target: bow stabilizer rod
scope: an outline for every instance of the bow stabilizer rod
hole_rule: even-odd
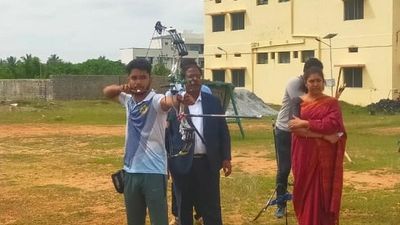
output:
[[[184,114],[185,117],[213,117],[230,118],[239,118],[256,119],[261,119],[262,117],[262,115],[247,116],[241,115],[234,115],[216,114]]]

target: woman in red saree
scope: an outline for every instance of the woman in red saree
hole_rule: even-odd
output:
[[[304,79],[307,92],[304,96],[301,96],[300,111],[299,117],[295,117],[289,123],[289,128],[293,131],[292,148],[292,168],[294,179],[293,202],[296,216],[300,225],[335,225],[339,224],[339,215],[343,181],[343,159],[346,136],[342,118],[341,110],[337,99],[327,96],[323,94],[324,84],[324,79],[322,71],[317,68],[312,68],[304,73]],[[336,134],[336,140],[331,139],[332,134]]]

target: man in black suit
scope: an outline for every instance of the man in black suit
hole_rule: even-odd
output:
[[[168,132],[170,149],[169,168],[173,178],[178,209],[180,225],[193,225],[193,206],[197,206],[203,218],[205,225],[222,225],[220,198],[220,169],[222,168],[225,176],[229,176],[231,172],[231,160],[230,137],[227,125],[224,118],[208,117],[199,117],[187,118],[190,125],[196,129],[194,143],[189,149],[188,154],[178,154],[182,149],[185,144],[179,131],[179,122],[176,116],[170,117]],[[195,103],[187,107],[185,111],[192,114],[224,114],[221,104],[218,98],[206,93],[201,92],[201,70],[194,61],[190,63],[186,63],[182,70],[182,75],[186,82],[186,92],[195,99]],[[173,109],[170,113],[176,113]]]

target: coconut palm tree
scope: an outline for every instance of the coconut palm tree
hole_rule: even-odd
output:
[[[30,54],[26,54],[25,56],[21,57],[22,64],[24,72],[25,72],[25,78],[40,78],[41,76],[41,66],[40,59],[37,57],[35,57]]]
[[[14,79],[17,79],[18,78],[17,71],[17,63],[18,61],[16,57],[11,56],[7,58],[6,57],[7,67],[11,73]]]

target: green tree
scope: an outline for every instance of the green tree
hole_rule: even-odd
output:
[[[162,76],[166,76],[170,74],[171,72],[166,66],[162,57],[159,57],[157,61],[157,64],[154,65],[152,70],[152,74]]]
[[[0,79],[11,79],[12,77],[12,76],[8,68],[7,61],[2,59],[0,59]]]
[[[17,64],[18,61],[16,57],[11,56],[7,58],[6,57],[7,66],[9,71],[14,79],[17,79],[18,78],[17,69],[18,65]]]
[[[29,79],[37,78],[41,78],[41,66],[40,59],[37,57],[35,57],[30,54],[26,54],[25,56],[21,57],[21,64],[23,69],[23,73],[22,78],[31,78]]]
[[[48,57],[45,68],[46,72],[45,71],[46,77],[49,77],[51,75],[56,75],[67,74],[66,71],[66,66],[62,59],[61,59],[55,54],[53,54]]]
[[[124,64],[123,64],[119,61],[114,61],[106,59],[106,57],[102,56],[97,59],[90,59],[84,62],[77,65],[78,67],[79,74],[92,75],[119,75],[124,74]]]
[[[119,61],[112,61],[103,56],[102,56],[97,59],[89,59],[82,63],[75,64],[68,62],[64,62],[60,57],[55,54],[49,56],[45,64],[41,63],[39,58],[30,54],[26,54],[18,59],[12,56],[8,57],[6,60],[0,59],[0,79],[13,79],[11,78],[24,79],[47,78],[51,75],[62,75],[60,74],[69,75],[121,75],[125,73],[125,65]]]

